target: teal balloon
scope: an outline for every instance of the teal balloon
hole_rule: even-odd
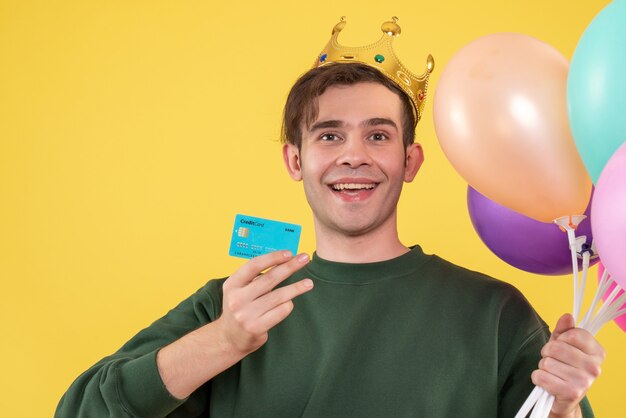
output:
[[[584,164],[595,185],[605,165],[620,145],[626,142],[626,0],[619,0],[609,4],[597,15],[585,31],[576,48],[570,67],[567,84],[568,117],[573,137]]]

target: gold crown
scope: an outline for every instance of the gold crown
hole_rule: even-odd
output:
[[[391,21],[384,22],[381,26],[383,36],[376,42],[365,46],[355,47],[348,47],[340,45],[337,39],[339,34],[346,25],[345,15],[333,28],[331,39],[315,61],[314,68],[331,63],[340,63],[359,62],[376,68],[393,81],[408,95],[412,103],[416,125],[421,117],[424,107],[430,74],[434,68],[434,60],[432,55],[428,54],[426,70],[421,76],[417,76],[410,72],[399,60],[393,51],[392,44],[394,38],[400,35],[401,29],[397,22],[398,18],[394,16]]]

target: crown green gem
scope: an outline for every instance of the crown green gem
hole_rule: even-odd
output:
[[[376,62],[380,63],[384,62],[385,58],[383,55],[379,54],[377,54],[374,58]]]

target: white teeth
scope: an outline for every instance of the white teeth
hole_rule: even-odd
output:
[[[367,184],[346,183],[342,184],[333,184],[332,187],[333,189],[338,191],[345,190],[360,190],[364,189],[369,190],[374,188],[376,184],[367,183],[369,184]]]

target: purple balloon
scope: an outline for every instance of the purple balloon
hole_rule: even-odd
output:
[[[569,248],[567,234],[561,231],[558,226],[552,223],[544,223],[528,217],[492,201],[468,185],[467,201],[470,217],[475,230],[488,248],[503,261],[517,268],[528,272],[545,275],[563,275],[572,273],[571,253]],[[581,222],[576,231],[576,236],[586,235],[587,239],[587,244],[591,245],[592,237],[590,221],[590,203],[584,214],[588,217]],[[596,264],[597,258],[591,261],[590,265]],[[579,270],[583,262],[579,259]]]

